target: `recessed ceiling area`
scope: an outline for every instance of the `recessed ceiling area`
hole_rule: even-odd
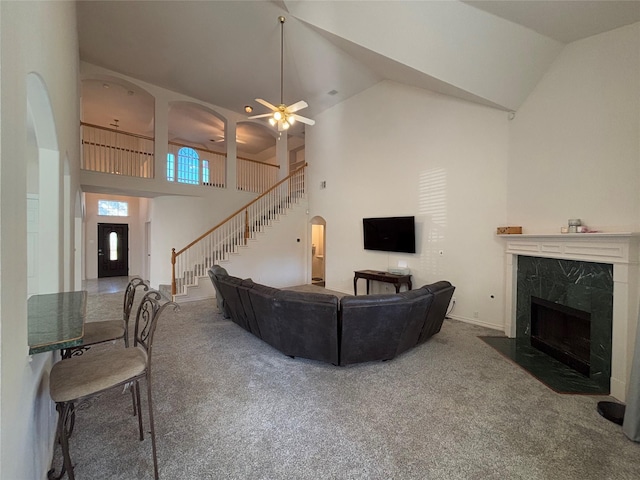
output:
[[[105,77],[96,79],[85,79],[81,81],[81,103],[82,121],[106,128],[113,128],[113,123],[117,120],[118,130],[150,137],[154,137],[154,98],[147,92],[135,85],[118,78]]]

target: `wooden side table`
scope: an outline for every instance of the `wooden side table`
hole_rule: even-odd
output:
[[[371,270],[354,271],[354,295],[357,295],[357,280],[360,278],[366,279],[366,293],[369,294],[370,288],[370,280],[371,280],[394,284],[396,293],[399,293],[401,285],[406,284],[410,291],[412,287],[411,278],[410,274],[405,275],[397,274],[393,274],[388,272]]]

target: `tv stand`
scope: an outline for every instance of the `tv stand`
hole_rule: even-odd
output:
[[[408,289],[411,290],[412,286],[410,274],[403,275],[401,274],[394,274],[384,271],[366,270],[354,271],[354,295],[357,295],[357,280],[360,278],[366,279],[366,293],[369,294],[370,288],[370,280],[371,280],[394,284],[396,293],[399,293],[401,285],[406,284]]]

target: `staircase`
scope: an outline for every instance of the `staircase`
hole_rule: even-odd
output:
[[[295,206],[305,197],[305,164],[255,199],[179,251],[172,249],[172,281],[170,294],[174,301],[186,301],[214,296],[214,292],[209,280],[207,270],[213,265],[228,261],[231,255],[236,254],[267,227],[271,225],[290,209]]]

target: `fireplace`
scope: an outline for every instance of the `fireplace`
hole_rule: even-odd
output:
[[[591,313],[559,304],[537,297],[531,296],[531,332],[530,339],[531,345],[588,377],[590,373],[591,327]]]
[[[505,242],[507,270],[505,304],[507,315],[505,334],[509,337],[529,342],[531,306],[528,297],[522,298],[528,287],[528,294],[585,311],[591,314],[590,378],[600,377],[597,381],[610,387],[610,394],[621,402],[625,400],[634,349],[634,340],[640,301],[640,233],[622,232],[612,233],[564,234],[543,233],[538,234],[500,235]],[[566,278],[560,285],[554,280],[546,283],[547,287],[542,290],[540,274],[549,269],[535,260],[534,265],[541,267],[536,271],[531,271],[528,282],[521,278],[519,270],[521,257],[534,257],[559,260],[552,278]],[[563,259],[611,266],[609,271],[591,272],[564,264]],[[606,293],[599,280],[594,284],[592,279],[608,277],[612,288]],[[580,285],[587,282],[593,285]]]

